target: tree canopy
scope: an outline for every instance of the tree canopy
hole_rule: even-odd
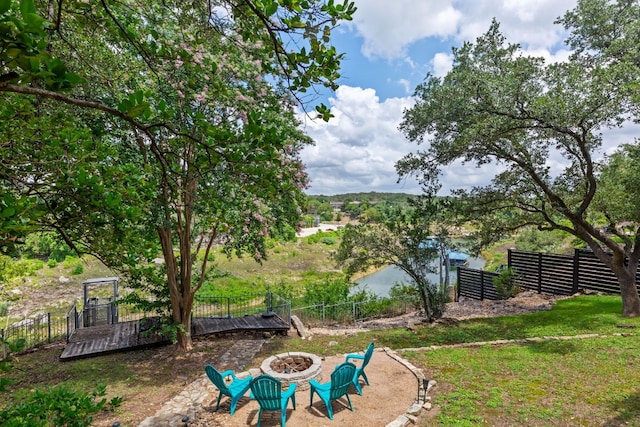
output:
[[[640,246],[636,244],[640,231],[636,224],[632,236],[623,237],[605,233],[593,220],[603,217],[606,203],[595,203],[606,199],[598,174],[598,155],[603,139],[602,131],[622,125],[627,120],[636,118],[636,79],[619,79],[623,70],[632,70],[632,76],[638,76],[637,49],[636,44],[640,6],[632,1],[583,0],[559,21],[572,31],[568,40],[576,51],[569,61],[547,64],[544,59],[523,55],[518,45],[508,43],[495,20],[487,32],[473,43],[468,42],[453,51],[453,69],[444,78],[430,76],[415,90],[416,104],[406,112],[400,128],[410,140],[429,145],[426,149],[412,153],[396,164],[401,176],[417,174],[426,192],[433,193],[439,189],[439,168],[461,160],[468,167],[495,164],[496,173],[490,185],[454,190],[463,217],[476,223],[479,231],[476,236],[482,246],[495,241],[507,232],[531,226],[544,230],[562,230],[582,239],[617,276],[623,297],[623,315],[640,316],[640,303],[635,278],[640,256]],[[626,221],[637,218],[633,212],[626,212]],[[562,166],[562,170],[553,169],[550,159]]]
[[[438,262],[441,261],[440,252],[447,243],[447,237],[444,231],[437,231],[432,223],[438,217],[442,207],[438,202],[430,199],[417,198],[411,201],[412,208],[411,214],[394,216],[377,223],[361,224],[349,224],[345,227],[339,248],[334,257],[339,266],[343,267],[348,277],[357,272],[366,271],[371,267],[394,266],[400,269],[408,275],[420,296],[426,319],[431,322],[441,317],[444,312],[447,293],[445,287],[430,281],[428,275],[438,271]],[[433,238],[437,232],[438,238]]]
[[[16,242],[27,231],[40,228],[55,229],[78,251],[92,253],[143,286],[160,283],[168,292],[172,322],[179,328],[178,341],[183,349],[190,348],[190,315],[195,293],[207,277],[212,245],[222,243],[228,252],[248,253],[258,261],[266,255],[265,239],[274,232],[297,224],[307,179],[299,157],[300,149],[311,141],[299,130],[293,107],[317,84],[334,87],[342,56],[331,44],[330,33],[339,22],[350,19],[356,8],[350,2],[278,0],[202,1],[44,2],[0,0],[0,128],[2,133],[0,216],[4,243]],[[164,285],[147,264],[160,253],[164,256]],[[316,108],[321,118],[329,118],[328,110],[322,105]]]

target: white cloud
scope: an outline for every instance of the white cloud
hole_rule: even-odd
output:
[[[416,183],[397,184],[397,175],[395,169],[395,162],[416,147],[408,142],[398,128],[404,110],[413,104],[411,98],[390,98],[381,102],[374,89],[362,89],[357,87],[341,86],[336,92],[335,97],[330,99],[331,110],[335,117],[327,123],[318,120],[305,122],[305,130],[316,142],[315,146],[305,148],[301,155],[311,179],[310,194],[335,194],[349,192],[383,191],[415,193],[419,192]]]
[[[330,122],[308,121],[305,131],[316,141],[316,146],[306,148],[301,155],[311,178],[310,194],[333,194],[364,191],[420,192],[416,179],[411,176],[398,185],[395,163],[404,156],[418,148],[407,140],[398,129],[404,110],[414,104],[411,97],[416,76],[427,69],[437,76],[444,76],[452,67],[452,57],[447,46],[457,46],[465,40],[472,41],[488,30],[492,17],[496,17],[508,42],[520,44],[525,54],[542,57],[549,63],[567,60],[570,53],[562,43],[566,35],[564,29],[552,22],[576,5],[577,0],[434,0],[408,1],[356,0],[358,8],[351,27],[363,38],[361,50],[370,58],[357,68],[376,88],[361,87],[359,74],[348,76],[350,86],[341,86],[329,101],[334,117]],[[487,185],[501,166],[492,164],[478,169],[472,164],[455,163],[442,171],[442,194],[448,194],[451,189]],[[601,152],[611,153],[619,143],[631,142],[640,132],[640,126],[627,124],[624,129],[606,130]],[[551,153],[548,164],[557,170],[567,162],[556,153]],[[393,88],[392,98],[380,99],[383,89]],[[416,52],[427,46],[420,61]],[[413,59],[405,54],[411,45]]]
[[[391,60],[406,57],[406,49],[411,44],[430,37],[440,40],[450,40],[458,44],[464,41],[473,41],[488,30],[492,18],[496,18],[509,41],[522,44],[524,49],[552,49],[564,39],[565,31],[561,26],[552,24],[557,18],[576,5],[577,0],[424,0],[417,2],[410,0],[397,0],[392,3],[386,0],[356,0],[357,11],[351,25],[363,39],[362,52],[368,58],[382,57]]]
[[[436,77],[443,77],[452,69],[453,63],[453,55],[439,52],[435,54],[432,61],[433,73]]]
[[[413,0],[396,0],[392,2],[385,0],[357,0],[356,5],[358,9],[354,17],[353,25],[364,39],[362,51],[367,58],[380,57],[392,59],[404,57],[405,49],[411,43],[424,38],[434,36],[445,38],[455,34],[460,17],[460,12],[453,8],[451,0],[422,0],[417,2]]]

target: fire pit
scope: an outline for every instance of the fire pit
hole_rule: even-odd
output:
[[[288,388],[289,384],[293,383],[297,383],[297,390],[306,390],[310,388],[309,382],[312,378],[320,382],[322,374],[322,368],[321,359],[317,356],[309,353],[299,352],[289,352],[280,354],[267,358],[261,365],[261,371],[264,373],[274,377],[280,379],[284,389]]]

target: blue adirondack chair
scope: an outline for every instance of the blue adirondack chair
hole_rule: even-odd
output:
[[[323,384],[319,383],[313,379],[310,380],[311,396],[310,405],[312,405],[314,393],[317,393],[320,398],[324,401],[330,419],[333,420],[333,411],[331,402],[338,399],[343,396],[346,396],[349,405],[349,409],[353,412],[353,408],[348,393],[349,388],[352,383],[355,373],[356,367],[353,363],[345,362],[335,368],[331,375],[331,381]]]
[[[349,354],[346,357],[345,361],[349,363],[350,359],[361,360],[362,362],[360,366],[356,366],[356,370],[355,374],[353,378],[353,383],[359,395],[362,395],[362,388],[359,382],[359,377],[363,377],[366,385],[370,385],[368,379],[364,371],[372,356],[374,347],[374,343],[372,341],[363,355],[355,353]]]
[[[258,422],[258,427],[260,426],[260,418],[263,410],[272,411],[281,411],[281,426],[285,427],[286,415],[286,410],[289,399],[291,399],[294,411],[296,409],[295,398],[295,391],[297,384],[292,383],[286,392],[282,393],[281,380],[268,375],[260,375],[251,381],[250,385],[251,393],[251,397],[257,401],[259,405]]]
[[[211,365],[206,365],[205,368],[206,373],[209,378],[219,390],[219,394],[217,402],[216,411],[219,409],[221,399],[223,395],[227,396],[231,398],[230,415],[233,415],[235,411],[237,403],[242,396],[249,390],[252,377],[250,376],[241,379],[236,377],[233,371],[231,370],[220,372]],[[225,382],[225,378],[230,376],[233,380],[229,383]]]

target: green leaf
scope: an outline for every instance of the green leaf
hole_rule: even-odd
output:
[[[134,118],[140,116],[145,110],[149,108],[149,102],[143,102],[139,104],[138,104],[126,111],[126,115],[129,117]]]
[[[34,14],[36,13],[36,9],[33,0],[21,0],[20,3],[20,8],[21,14],[23,19],[28,22],[28,15],[30,14]]]
[[[0,15],[6,13],[10,9],[12,2],[12,0],[0,0]]]
[[[15,213],[16,211],[14,207],[10,206],[6,208],[1,212],[0,217],[5,218],[11,217],[11,216],[15,215]]]

